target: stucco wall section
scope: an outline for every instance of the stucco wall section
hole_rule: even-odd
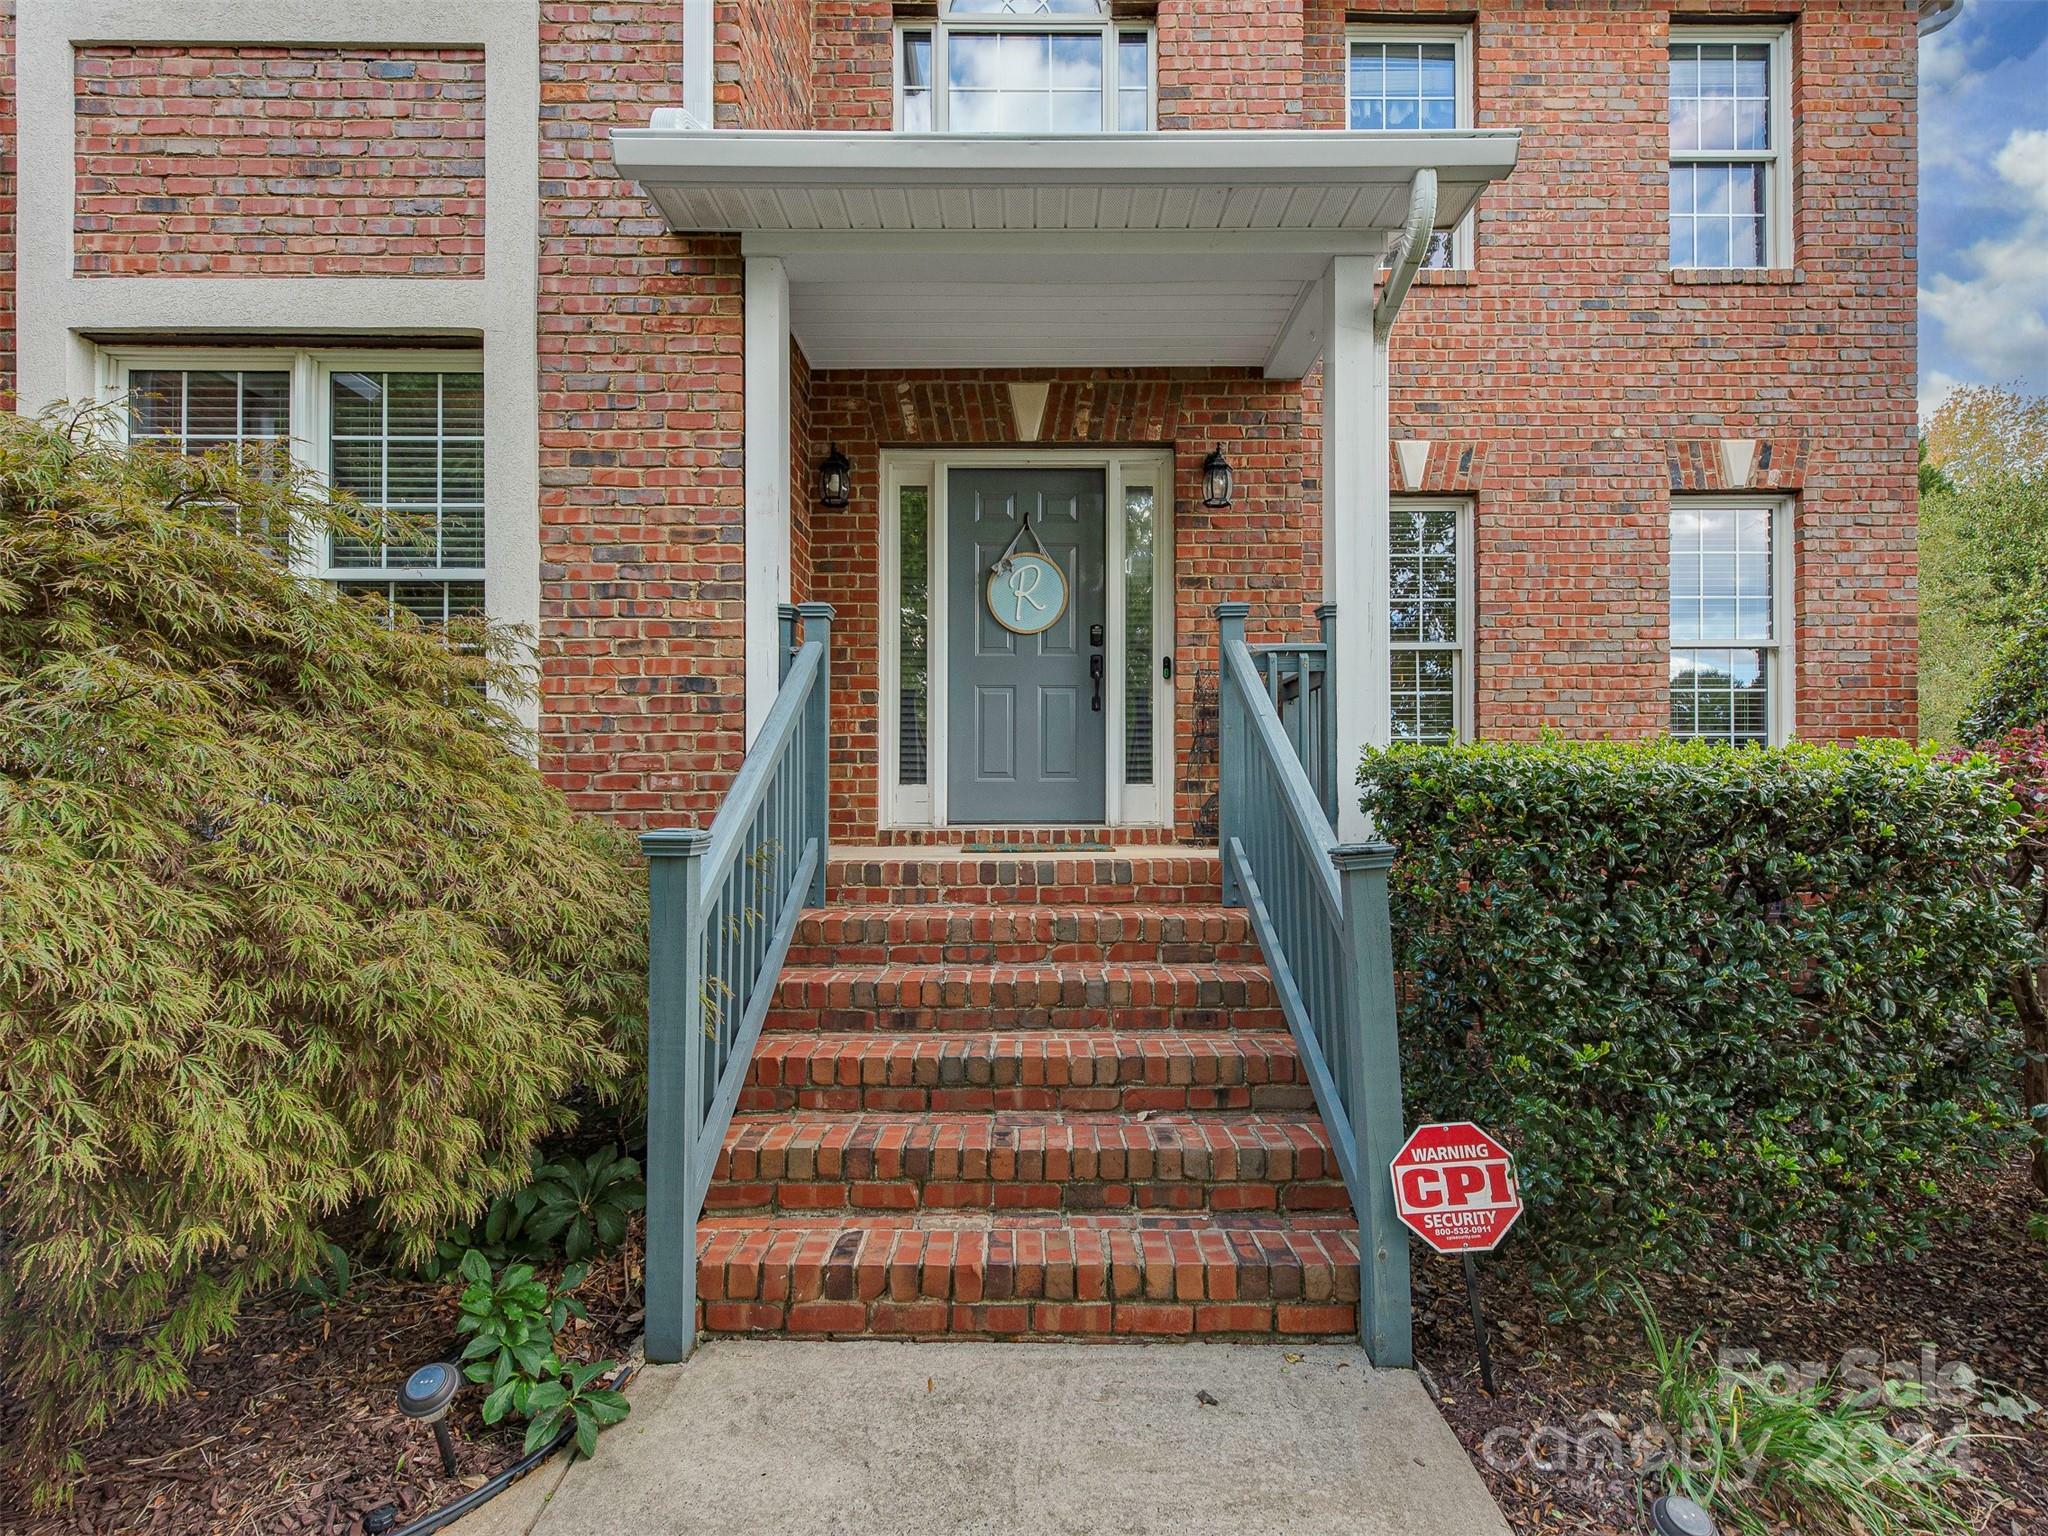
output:
[[[74,271],[89,276],[302,276],[479,277],[484,269],[484,66],[478,50],[391,49],[370,51],[272,46],[94,46],[75,54],[76,187]]]

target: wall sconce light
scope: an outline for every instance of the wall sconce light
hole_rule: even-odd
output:
[[[820,467],[820,501],[825,507],[844,508],[850,503],[850,462],[836,445]]]
[[[1203,504],[1212,509],[1222,509],[1230,507],[1233,484],[1233,475],[1231,466],[1220,449],[1213,449],[1202,465],[1203,481]]]

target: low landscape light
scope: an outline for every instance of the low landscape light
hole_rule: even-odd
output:
[[[1706,1510],[1690,1499],[1677,1495],[1667,1495],[1656,1500],[1651,1507],[1651,1522],[1658,1536],[1718,1536],[1718,1527]]]
[[[1203,502],[1207,508],[1222,509],[1230,507],[1233,487],[1233,472],[1231,466],[1220,448],[1211,450],[1203,464]]]
[[[455,1367],[445,1362],[433,1362],[415,1369],[400,1388],[398,1396],[400,1410],[407,1418],[432,1424],[446,1475],[453,1476],[457,1470],[455,1450],[446,1420],[447,1413],[459,1388],[461,1379]]]
[[[820,502],[826,507],[839,508],[847,506],[850,499],[850,460],[835,446],[820,467]]]

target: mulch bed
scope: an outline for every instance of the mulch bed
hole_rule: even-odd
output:
[[[1648,1352],[1634,1313],[1555,1325],[1506,1264],[1482,1267],[1499,1397],[1489,1398],[1482,1390],[1460,1265],[1420,1254],[1416,1259],[1417,1355],[1442,1409],[1517,1531],[1628,1536],[1647,1531],[1646,1496],[1629,1466],[1632,1438],[1654,1422]],[[1839,1366],[1848,1351],[1875,1351],[1887,1365],[1916,1370],[1929,1346],[1936,1371],[1960,1362],[1978,1375],[2048,1406],[2048,1246],[2027,1232],[2028,1217],[2045,1209],[2021,1163],[1977,1194],[1971,1225],[1942,1238],[1924,1260],[1848,1272],[1832,1296],[1812,1300],[1797,1279],[1749,1273],[1736,1285],[1707,1276],[1646,1287],[1667,1334],[1675,1339],[1704,1326],[1708,1349],[1754,1350],[1762,1361],[1823,1368]],[[1973,1417],[1970,1427],[1992,1438],[1971,1447],[1979,1476],[1966,1506],[1985,1536],[2048,1536],[2048,1412],[2019,1425],[1990,1416]],[[1956,1423],[1951,1413],[1925,1421],[1944,1431]]]
[[[519,1458],[521,1426],[481,1424],[481,1392],[464,1391],[452,1413],[460,1475],[443,1477],[431,1432],[396,1412],[396,1388],[412,1366],[454,1354],[457,1286],[372,1276],[358,1281],[349,1300],[323,1312],[295,1296],[276,1296],[250,1309],[236,1338],[194,1362],[194,1393],[163,1411],[134,1410],[86,1448],[88,1465],[73,1504],[47,1517],[0,1505],[0,1528],[14,1536],[98,1536],[102,1533],[229,1536],[297,1532],[356,1536],[371,1509],[395,1504],[402,1524],[463,1494]],[[1632,1314],[1554,1325],[1504,1262],[1483,1268],[1500,1396],[1482,1393],[1459,1265],[1421,1255],[1416,1262],[1417,1354],[1434,1394],[1516,1531],[1630,1536],[1648,1529],[1628,1441],[1652,1422],[1646,1349]],[[1972,1225],[1947,1237],[1925,1261],[1849,1273],[1836,1295],[1812,1301],[1798,1282],[1750,1274],[1739,1287],[1705,1278],[1650,1286],[1668,1333],[1707,1327],[1709,1346],[1754,1349],[1763,1360],[1834,1366],[1852,1349],[1913,1366],[1930,1345],[1938,1365],[1962,1364],[2048,1405],[2048,1250],[2025,1227],[2042,1206],[2020,1166],[1981,1193]],[[1975,1427],[2004,1438],[1980,1447],[1973,1508],[1984,1536],[2048,1536],[2048,1413],[2019,1426],[1986,1419]],[[572,1334],[577,1359],[623,1358],[641,1326],[637,1243],[595,1265],[580,1292],[592,1319]]]
[[[247,1310],[235,1338],[206,1352],[192,1367],[193,1393],[162,1410],[133,1409],[86,1447],[86,1471],[70,1506],[40,1518],[0,1501],[0,1530],[15,1536],[150,1535],[250,1536],[305,1532],[358,1536],[365,1515],[383,1505],[395,1505],[401,1525],[460,1496],[520,1459],[524,1423],[483,1424],[480,1390],[464,1389],[450,1413],[459,1475],[444,1477],[431,1428],[398,1414],[398,1385],[420,1363],[456,1357],[459,1280],[438,1284],[373,1275],[357,1280],[347,1300],[324,1311],[295,1295],[276,1295]],[[564,1334],[565,1359],[622,1359],[640,1330],[638,1248],[631,1244],[617,1256],[596,1261],[578,1294],[591,1316]]]

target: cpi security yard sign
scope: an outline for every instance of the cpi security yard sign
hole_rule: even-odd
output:
[[[1420,1125],[1392,1161],[1398,1217],[1438,1253],[1453,1254],[1488,1251],[1498,1246],[1522,1213],[1523,1205],[1514,1176],[1511,1154],[1495,1138],[1470,1122]]]
[[[1398,1217],[1438,1254],[1458,1254],[1462,1260],[1482,1380],[1489,1396],[1495,1389],[1474,1255],[1497,1247],[1524,1210],[1509,1151],[1495,1138],[1470,1121],[1419,1125],[1391,1162]]]

